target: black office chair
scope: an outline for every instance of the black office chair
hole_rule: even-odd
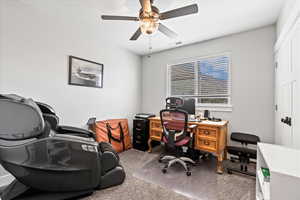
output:
[[[164,168],[162,170],[163,173],[166,173],[168,168],[172,166],[173,164],[177,163],[181,164],[184,168],[188,177],[191,175],[190,167],[189,164],[196,164],[191,158],[184,156],[183,152],[182,147],[185,146],[191,147],[192,145],[193,139],[191,134],[188,130],[188,124],[187,126],[188,119],[188,115],[185,111],[177,109],[165,109],[160,112],[161,121],[163,129],[163,134],[162,141],[164,142],[168,149],[172,149],[171,153],[169,152],[165,155],[160,158],[159,162],[168,161]],[[195,128],[194,126],[189,128]]]
[[[58,118],[55,114],[54,110],[48,105],[40,103],[36,104],[33,100],[24,98],[14,95],[0,95],[0,162],[2,166],[16,178],[14,181],[1,192],[1,200],[19,200],[23,199],[30,200],[57,200],[74,199],[84,195],[89,195],[95,190],[109,187],[120,184],[125,180],[125,173],[119,162],[119,158],[110,145],[106,143],[96,143],[93,133],[87,130],[71,127],[58,126]]]
[[[166,109],[180,109],[184,104],[184,99],[179,97],[169,97],[167,98],[166,99]]]
[[[251,176],[256,176],[256,174],[248,171],[248,164],[252,163],[251,159],[255,159],[257,158],[257,154],[256,149],[251,149],[247,147],[248,144],[257,145],[258,142],[260,142],[260,138],[258,136],[250,134],[235,132],[234,131],[231,135],[231,140],[234,141],[238,142],[242,144],[242,147],[232,146],[227,146],[227,151],[229,154],[237,156],[239,158],[231,157],[231,161],[234,162],[237,160],[240,162],[240,169],[227,167],[227,172],[232,175],[232,172],[235,172]]]

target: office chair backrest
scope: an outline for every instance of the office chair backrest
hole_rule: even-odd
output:
[[[166,98],[166,109],[177,109],[183,106],[184,104],[184,99],[177,97],[170,97]]]
[[[41,111],[33,100],[31,99],[18,98],[18,96],[0,96],[0,139],[7,140],[22,140],[26,139],[33,138],[42,134],[44,130],[45,126]]]
[[[161,124],[162,122],[163,132],[163,136],[166,137],[170,146],[174,146],[174,143],[179,141],[185,138],[186,136],[188,118],[188,114],[185,111],[177,109],[166,109],[161,111],[160,110]]]

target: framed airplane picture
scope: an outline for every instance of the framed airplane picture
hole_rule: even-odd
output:
[[[69,83],[70,85],[83,86],[88,87],[103,88],[103,76],[104,66],[103,64],[72,56],[69,56]]]

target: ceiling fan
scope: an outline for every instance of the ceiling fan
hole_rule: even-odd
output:
[[[154,33],[158,30],[167,36],[171,38],[173,38],[177,37],[177,34],[161,23],[159,22],[162,20],[193,14],[198,12],[198,5],[194,4],[180,8],[161,13],[157,7],[153,6],[153,1],[155,0],[139,0],[142,7],[139,12],[139,17],[121,16],[107,15],[103,15],[101,16],[103,20],[117,20],[134,21],[138,21],[140,22],[140,26],[130,39],[131,40],[137,40],[140,36],[141,34],[150,35]]]

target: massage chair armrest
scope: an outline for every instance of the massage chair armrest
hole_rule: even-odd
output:
[[[95,134],[91,131],[84,129],[68,126],[58,126],[57,130],[56,131],[60,134],[67,134],[79,136],[83,137],[94,138],[96,140]]]

